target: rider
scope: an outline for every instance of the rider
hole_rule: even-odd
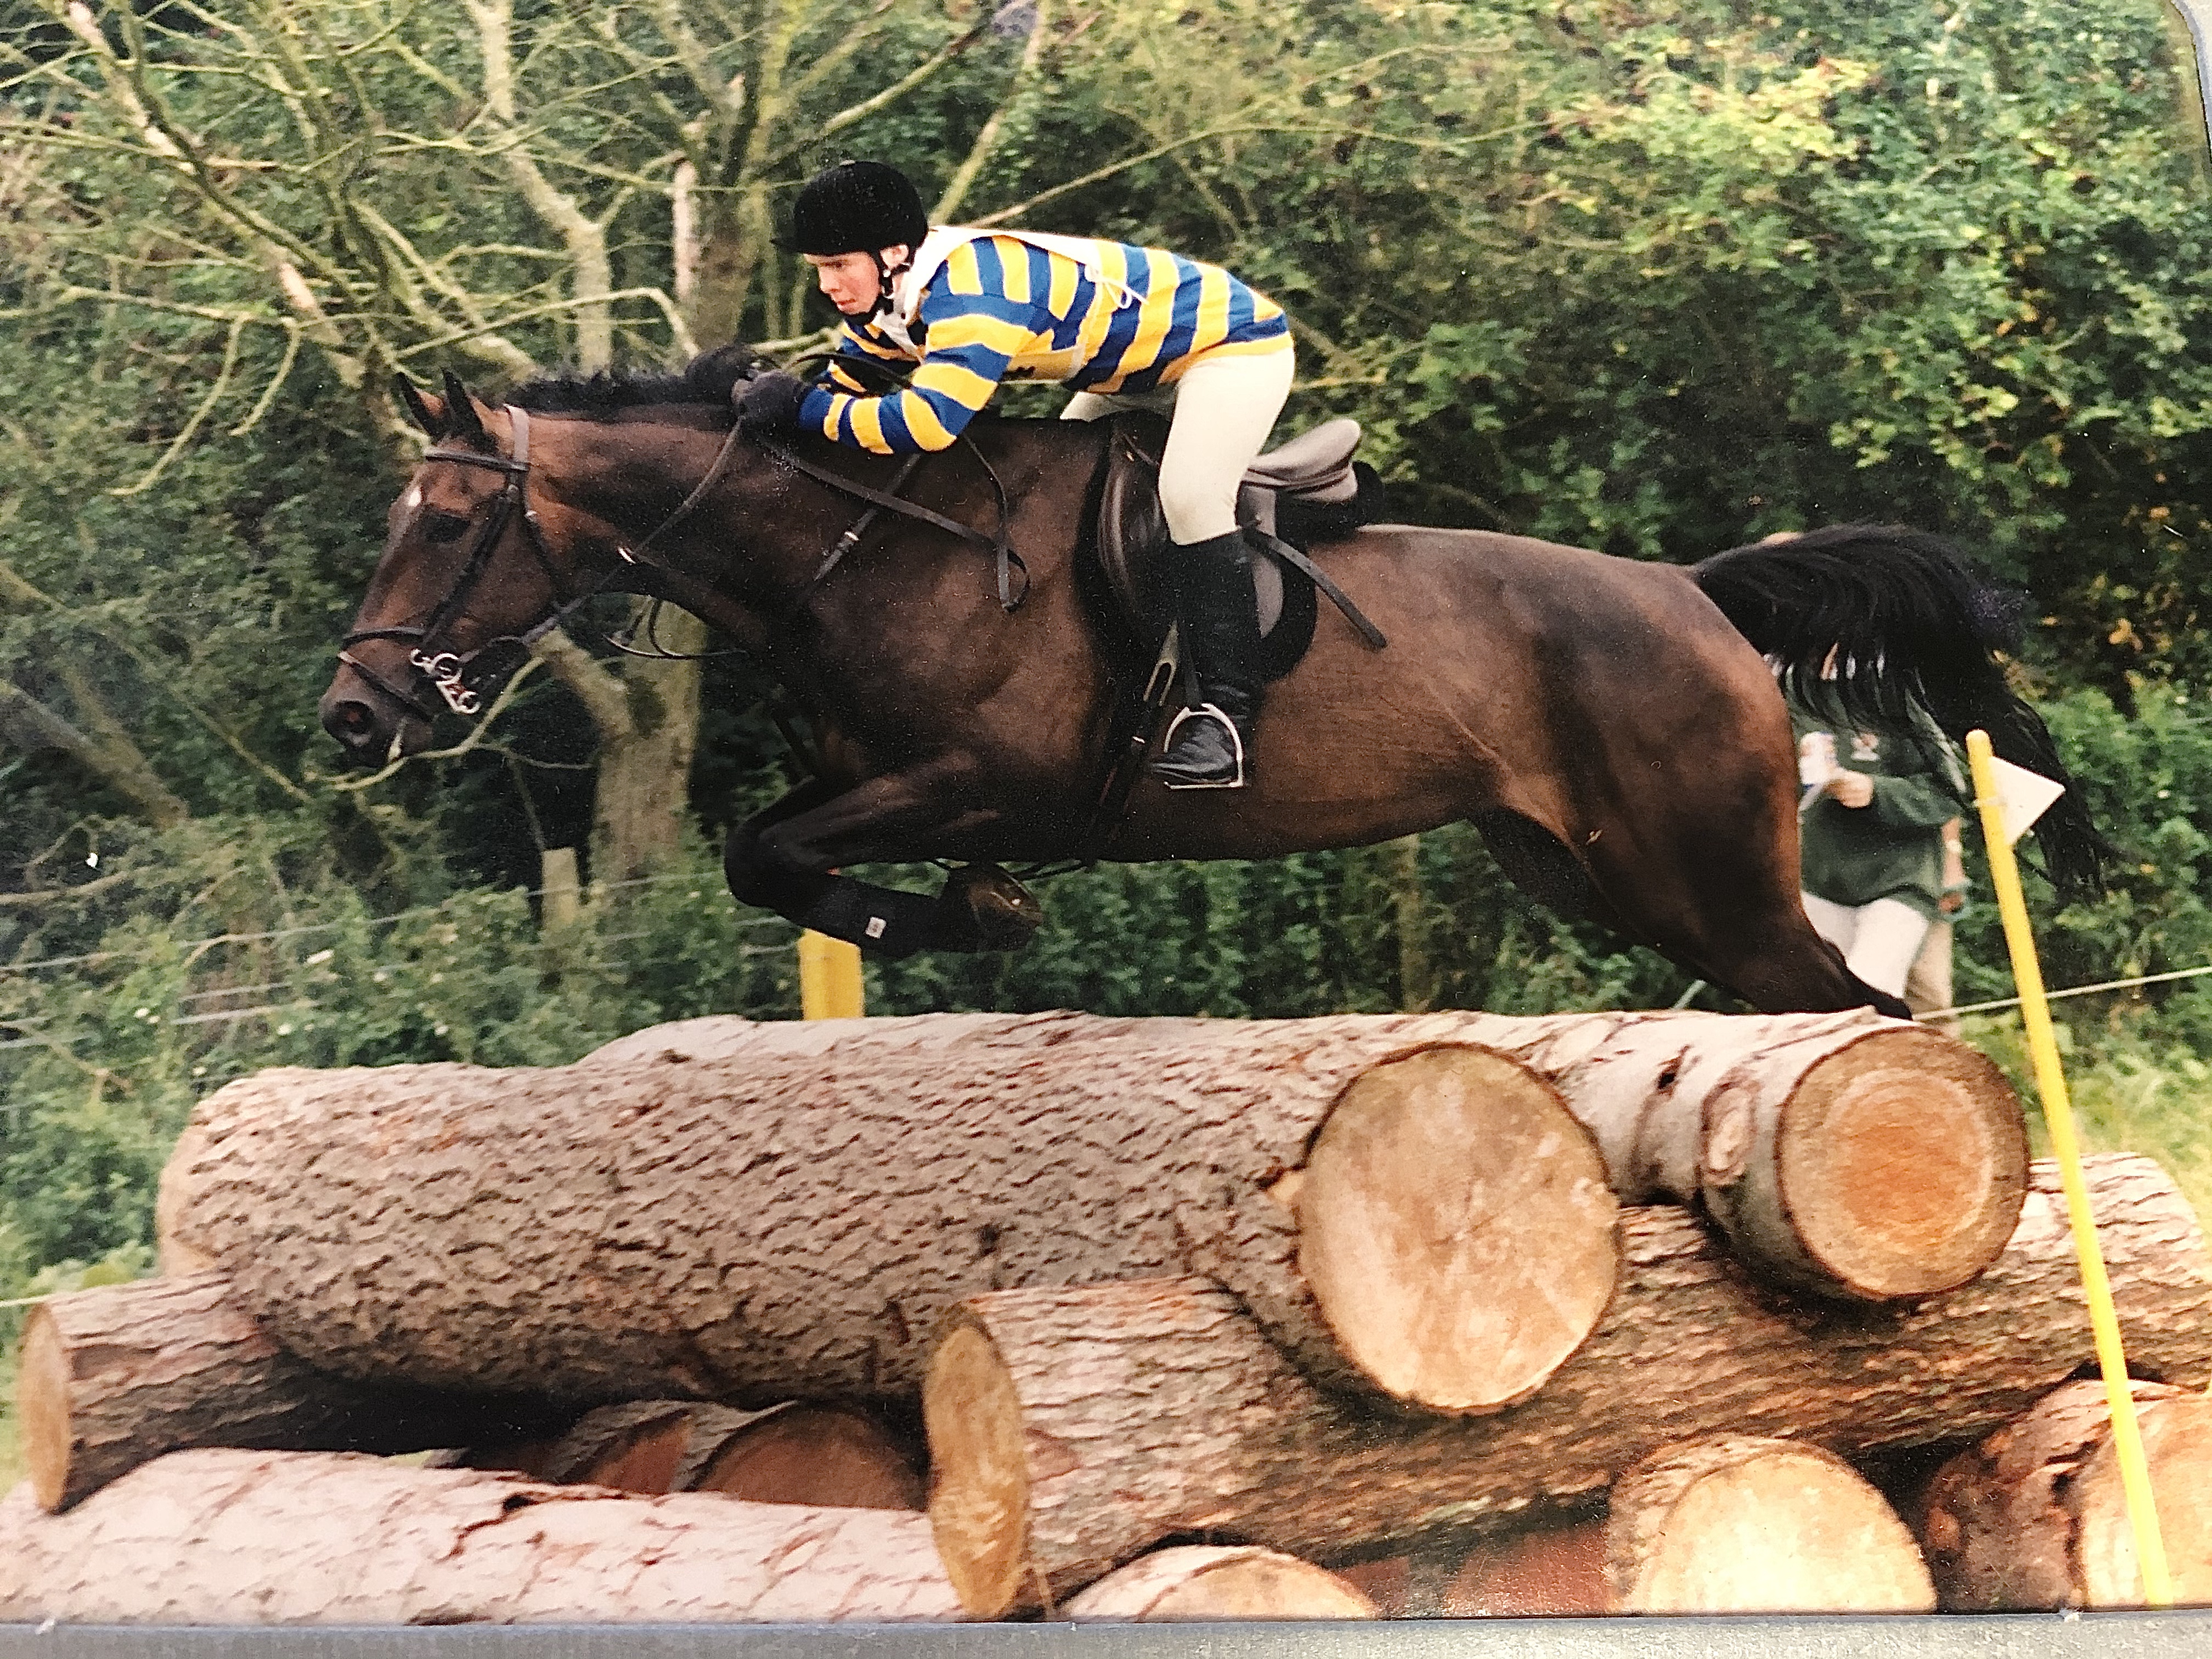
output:
[[[742,415],[764,428],[802,430],[882,454],[949,447],[1004,378],[1058,381],[1076,389],[1062,418],[1095,419],[1130,406],[1170,415],[1158,486],[1174,549],[1170,585],[1200,700],[1178,715],[1150,770],[1172,788],[1242,787],[1261,686],[1251,552],[1235,516],[1239,481],[1264,445],[1293,380],[1293,355],[1287,319],[1279,307],[1222,269],[1165,252],[1108,241],[1019,231],[932,227],[914,184],[893,166],[854,160],[819,173],[801,189],[794,206],[793,244],[817,270],[819,286],[842,315],[836,352],[812,383],[778,371],[755,378],[738,395]],[[872,397],[838,358],[917,362],[907,389]]]

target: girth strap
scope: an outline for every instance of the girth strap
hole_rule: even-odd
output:
[[[1244,527],[1246,536],[1261,543],[1268,553],[1299,571],[1331,600],[1370,647],[1380,651],[1387,647],[1387,638],[1328,574],[1318,564],[1294,545],[1273,535],[1249,526]]]

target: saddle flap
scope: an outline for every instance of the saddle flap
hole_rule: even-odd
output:
[[[1253,539],[1255,611],[1267,647],[1266,677],[1277,678],[1297,663],[1312,638],[1316,587],[1323,588],[1370,644],[1380,649],[1382,636],[1300,550],[1310,537],[1330,539],[1379,517],[1381,488],[1371,470],[1351,459],[1363,433],[1356,421],[1343,417],[1325,422],[1261,457],[1248,471],[1238,490],[1238,518]],[[1168,432],[1167,421],[1154,414],[1126,411],[1111,416],[1093,545],[1096,557],[1118,610],[1139,637],[1157,639],[1173,617],[1161,566],[1170,539],[1158,496],[1158,472]],[[1284,560],[1297,565],[1296,581],[1290,580]]]

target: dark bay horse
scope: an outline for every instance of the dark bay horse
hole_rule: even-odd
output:
[[[991,929],[991,883],[934,901],[866,887],[828,872],[872,860],[1045,861],[1076,854],[1097,796],[1120,697],[1149,663],[1106,613],[1079,555],[1106,434],[1089,423],[981,420],[966,446],[925,459],[901,493],[947,517],[988,531],[1001,513],[1028,574],[1025,601],[1004,609],[988,548],[884,513],[825,579],[815,574],[865,507],[732,428],[730,388],[751,366],[728,347],[676,375],[550,379],[520,387],[505,409],[478,404],[450,375],[443,398],[404,390],[435,446],[391,511],[386,548],[320,711],[324,726],[363,765],[426,745],[433,714],[470,706],[522,659],[525,642],[595,591],[638,591],[637,573],[763,660],[817,731],[820,774],[731,835],[726,862],[736,896],[867,946],[976,948],[1026,934]],[[1775,667],[1809,684],[1829,661],[1853,710],[1894,723],[1916,702],[1953,738],[1981,724],[2007,759],[2063,778],[2040,720],[2010,695],[1990,650],[2007,620],[2002,605],[1945,544],[1916,532],[1848,526],[1724,553],[1688,569],[1481,532],[1372,525],[1325,547],[1326,565],[1389,639],[1376,653],[1325,605],[1309,654],[1270,691],[1256,728],[1254,785],[1239,792],[1173,792],[1141,781],[1103,856],[1115,860],[1252,858],[1380,842],[1463,818],[1476,823],[1509,875],[1553,908],[1590,915],[1763,1010],[1905,1009],[1850,974],[1799,904],[1796,767]],[[2094,884],[2100,842],[2071,790],[2039,830],[2051,875],[2069,889]],[[887,489],[901,463],[795,438],[791,453],[862,486]]]

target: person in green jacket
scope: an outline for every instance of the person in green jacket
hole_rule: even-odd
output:
[[[1794,702],[1790,710],[1805,793],[1801,811],[1802,896],[1808,916],[1819,933],[1843,952],[1849,969],[1869,986],[1902,997],[1912,963],[1942,908],[1945,890],[1943,827],[1960,815],[1963,789],[1955,761],[1941,738],[1861,731]]]

